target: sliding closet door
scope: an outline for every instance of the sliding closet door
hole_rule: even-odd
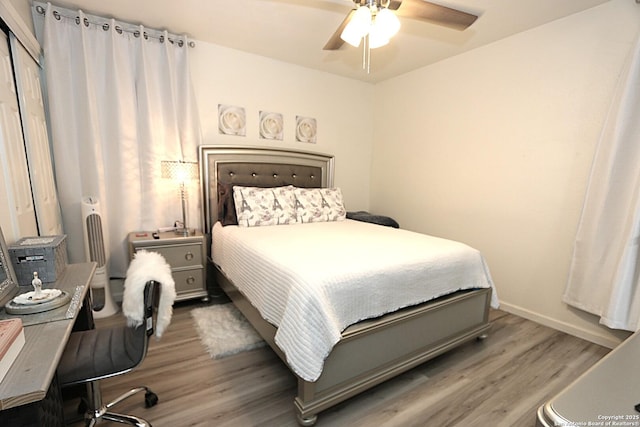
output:
[[[12,63],[7,36],[0,30],[0,225],[7,241],[12,242],[23,236],[33,236],[38,234],[36,222],[35,210],[32,200],[28,169],[18,103],[12,68]]]
[[[10,43],[16,77],[23,128],[36,215],[40,235],[57,235],[62,234],[62,222],[55,184],[43,99],[39,64],[31,57],[27,51],[17,40],[14,35],[10,33]]]

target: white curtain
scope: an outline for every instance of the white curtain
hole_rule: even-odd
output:
[[[46,4],[42,39],[50,114],[52,140],[56,177],[71,262],[85,261],[80,199],[86,196],[97,197],[100,203],[111,276],[123,277],[128,263],[126,240],[129,232],[169,226],[182,217],[178,188],[175,183],[161,177],[161,160],[197,161],[197,147],[201,141],[198,115],[190,80],[188,55],[190,42],[184,37],[85,14],[81,11],[72,11]],[[189,225],[198,228],[200,221],[197,206],[198,195],[197,182],[190,194]]]
[[[620,76],[617,89],[595,155],[585,201],[576,239],[569,279],[563,298],[566,303],[600,316],[600,323],[612,328],[634,331],[640,328],[640,126],[640,38],[630,53],[626,66]]]

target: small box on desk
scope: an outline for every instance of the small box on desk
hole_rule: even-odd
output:
[[[33,278],[33,272],[38,272],[39,279],[44,283],[55,282],[63,273],[68,262],[67,258],[66,235],[60,235],[56,236],[46,236],[26,237],[19,240],[13,244],[9,245],[9,254],[20,286],[30,285]]]

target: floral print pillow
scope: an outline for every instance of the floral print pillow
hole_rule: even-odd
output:
[[[346,211],[343,204],[343,200],[340,188],[294,188],[295,205],[298,221],[302,223],[315,222],[323,222],[344,220],[346,216]]]
[[[234,186],[233,191],[234,203],[237,215],[238,225],[247,227],[286,224],[292,224],[297,223],[297,218],[294,206],[294,186],[287,186],[270,188],[250,187]]]

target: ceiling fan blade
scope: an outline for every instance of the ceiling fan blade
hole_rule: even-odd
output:
[[[403,0],[389,0],[389,4],[387,6],[388,9],[393,10],[397,10],[401,5]]]
[[[389,7],[390,9],[395,6],[397,10],[396,14],[401,17],[423,20],[460,30],[464,30],[476,21],[478,16],[444,6],[420,0],[404,0],[402,1],[392,0]]]
[[[349,13],[328,41],[323,48],[323,50],[336,50],[340,48],[344,44],[344,40],[340,37],[343,31],[346,26],[350,21],[356,10],[351,10]]]

